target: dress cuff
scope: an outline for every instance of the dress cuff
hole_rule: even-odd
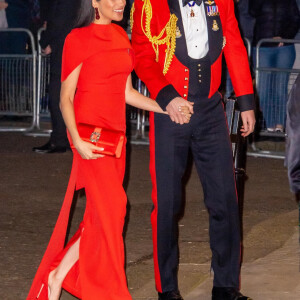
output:
[[[254,95],[252,94],[246,94],[248,95],[244,95],[237,97],[237,101],[239,109],[241,112],[250,110],[254,110],[255,108]]]
[[[177,97],[180,97],[180,95],[176,90],[170,83],[169,85],[168,85],[161,89],[156,98],[156,101],[159,105],[164,111],[166,110],[166,106],[168,105],[170,101]]]

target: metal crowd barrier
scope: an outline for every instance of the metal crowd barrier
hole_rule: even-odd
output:
[[[149,144],[149,139],[146,130],[149,125],[149,112],[129,106],[129,118],[131,129],[131,134],[130,141],[132,144],[147,145]],[[145,96],[149,97],[149,92],[146,87],[144,83],[139,79],[137,79],[136,85],[136,89],[142,94]]]
[[[247,38],[242,39],[244,40],[244,42],[247,52],[249,60],[250,60],[252,51],[252,48],[250,40]]]
[[[286,117],[286,103],[290,89],[295,81],[297,76],[300,72],[300,69],[276,68],[262,67],[261,58],[261,51],[262,45],[278,43],[287,43],[293,45],[300,43],[300,40],[280,39],[274,41],[274,39],[261,39],[257,45],[255,55],[255,70],[256,88],[258,99],[260,106],[260,115],[257,121],[259,127],[258,136],[261,137],[270,137],[284,140],[285,136],[284,128],[283,131],[276,131],[271,128],[268,129],[265,120],[272,120],[280,120],[281,124],[284,126]],[[256,145],[257,138],[255,138],[251,145],[253,152],[247,152],[249,156],[283,159],[284,159],[286,154],[282,151],[272,151],[259,149]],[[269,48],[272,50],[275,48]]]
[[[234,165],[235,176],[236,182],[237,195],[238,197],[241,227],[242,229],[242,221],[244,196],[244,192],[246,172],[246,162],[247,144],[247,140],[241,136],[240,128],[241,124],[240,111],[236,107],[236,100],[229,98],[224,101],[225,103],[225,109],[227,120],[228,127],[230,135]]]
[[[1,42],[5,46],[5,38],[8,37],[14,33],[23,33],[27,35],[32,52],[32,54],[0,54],[0,116],[10,117],[9,122],[5,122],[2,117],[2,124],[8,124],[4,126],[0,126],[0,131],[17,132],[26,132],[32,130],[36,121],[36,106],[35,106],[37,77],[36,76],[36,53],[33,33],[28,30],[23,28],[9,28],[5,29],[0,29],[0,33],[3,37],[2,33],[6,34]],[[14,122],[10,121],[15,117],[23,117],[22,120],[21,126],[16,126]]]
[[[46,55],[42,53],[42,50],[39,41],[40,41],[42,32],[46,29],[40,28],[37,33],[37,79],[38,77],[37,86],[37,91],[35,104],[36,108],[36,120],[34,129],[28,134],[36,136],[50,136],[51,130],[41,128],[41,120],[42,118],[50,120],[49,101],[49,94],[50,72],[50,55]]]

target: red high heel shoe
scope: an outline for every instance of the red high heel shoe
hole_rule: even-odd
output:
[[[55,270],[57,266],[58,266],[60,261],[55,261],[59,263],[57,263],[52,265],[49,269],[49,271],[45,277],[43,281],[40,289],[38,294],[35,299],[44,300],[48,300],[51,292],[50,288],[48,284],[49,278],[50,273],[54,270]]]
[[[28,295],[27,300],[49,300],[48,292],[49,294],[48,285],[48,281],[49,275],[53,270],[57,268],[63,258],[69,249],[80,237],[83,230],[82,224],[80,224],[79,228],[67,245],[56,257],[49,267],[47,265],[46,267],[42,266],[44,270],[40,270],[40,273],[45,274],[41,276],[42,280],[41,279],[40,287],[36,288],[34,292]],[[64,289],[76,297],[80,299],[81,297],[81,291],[79,279],[79,265],[78,260],[71,269],[64,280],[62,285],[62,289]]]

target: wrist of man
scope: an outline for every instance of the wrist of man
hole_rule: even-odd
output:
[[[251,110],[255,110],[255,106],[254,95],[252,94],[246,94],[248,95],[244,95],[237,97],[237,101],[239,109],[242,112]]]
[[[162,89],[161,89],[156,98],[156,101],[162,109],[163,110],[165,111],[167,106],[173,99],[177,97],[181,97],[180,95],[173,86],[172,84],[166,86]]]

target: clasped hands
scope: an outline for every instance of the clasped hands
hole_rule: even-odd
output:
[[[166,110],[172,121],[178,124],[184,125],[183,124],[189,123],[191,116],[194,112],[193,109],[193,104],[195,103],[186,100],[180,97],[177,97],[170,101],[170,103],[166,106]]]

